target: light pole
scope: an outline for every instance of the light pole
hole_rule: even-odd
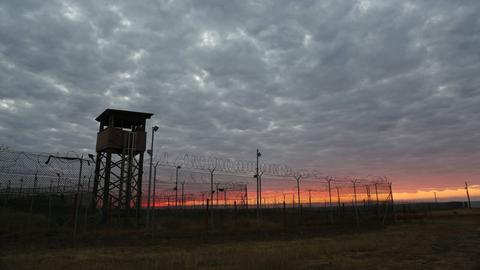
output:
[[[220,191],[219,187],[219,183],[214,184],[216,185],[216,205],[217,209],[219,205],[219,189]]]
[[[153,203],[153,207],[155,210],[156,206],[156,178],[157,166],[159,165],[159,161],[158,160],[154,166],[154,170],[153,183],[153,195],[152,199]]]
[[[213,197],[214,191],[213,186],[214,172],[216,168],[215,166],[213,169],[209,169],[210,175],[210,203],[213,203]]]
[[[260,172],[258,176],[259,180],[259,194],[260,208],[262,208],[262,205],[265,204],[263,200],[263,204],[262,201],[262,176],[264,172],[262,172],[264,171]]]
[[[181,184],[182,187],[181,192],[181,204],[183,210],[185,207],[185,201],[184,186],[185,182],[184,180]]]
[[[175,187],[175,208],[179,207],[178,206],[178,172],[180,168],[181,170],[181,166],[179,164],[177,167],[176,165],[176,170]]]
[[[147,151],[148,154],[150,154],[149,171],[148,193],[147,198],[147,207],[149,210],[150,206],[151,186],[152,178],[152,174],[153,156],[154,136],[155,132],[160,128],[158,126],[154,126],[152,127],[151,142],[151,146],[150,151]],[[149,217],[149,214],[146,216]]]
[[[260,153],[258,148],[257,147],[256,154],[256,173],[254,176],[256,179],[257,191],[256,202],[256,206],[258,210],[260,206],[260,200],[259,202],[260,196],[260,192],[261,192],[259,184],[260,175],[259,174],[259,157],[261,157],[261,153]]]
[[[153,153],[154,140],[154,136],[155,132],[160,128],[158,126],[154,126],[153,128],[152,126],[151,146],[151,148],[146,152],[150,155],[149,170],[149,178],[148,185],[147,204],[147,227],[150,226],[150,209],[151,211],[150,203],[151,191],[152,173]]]

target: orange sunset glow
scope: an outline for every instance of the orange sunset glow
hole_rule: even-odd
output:
[[[452,187],[454,188],[434,189],[420,189],[414,192],[394,192],[394,196],[395,200],[406,201],[434,201],[434,193],[436,193],[437,198],[439,201],[460,200],[466,201],[467,199],[465,187]],[[469,195],[472,200],[476,200],[480,198],[480,185],[470,185],[469,188]]]
[[[456,188],[434,189],[422,189],[412,192],[393,192],[394,199],[399,202],[434,201],[434,196],[435,192],[438,201],[467,201],[466,191],[464,187]],[[294,203],[298,205],[298,195],[296,191],[292,190],[287,190],[280,192],[263,190],[262,203],[265,205],[278,205],[283,204],[284,199],[287,205],[290,206]],[[311,194],[302,191],[300,194],[302,205],[307,205],[311,202],[314,205],[329,205],[329,198],[328,194]],[[240,196],[234,196],[228,195],[226,202],[222,194],[218,199],[214,195],[213,206],[232,206],[236,204],[239,208],[245,206],[245,199]],[[337,205],[339,201],[342,203],[351,204],[354,200],[353,194],[343,194],[338,201],[337,193],[332,194],[332,205]],[[206,205],[206,198],[196,197],[194,199],[186,197],[184,206],[189,207],[197,207]],[[469,194],[472,201],[480,198],[480,185],[469,186]],[[157,198],[155,203],[156,207],[174,207],[174,198],[172,195],[171,201],[167,202]],[[255,192],[248,192],[248,205],[253,207],[256,203]],[[357,197],[357,203],[362,203],[369,200],[367,196],[359,194]],[[370,202],[375,202],[374,196],[370,196]],[[381,200],[386,199],[383,193],[380,197]],[[181,205],[181,198],[179,197],[178,205]],[[146,207],[146,201],[142,204]]]

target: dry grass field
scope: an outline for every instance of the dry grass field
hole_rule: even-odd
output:
[[[436,211],[429,219],[404,222],[400,221],[384,229],[312,237],[304,236],[293,239],[283,239],[255,241],[250,240],[238,241],[209,242],[196,240],[188,241],[164,240],[155,244],[106,246],[88,246],[45,248],[40,247],[28,248],[2,248],[0,259],[0,269],[20,270],[25,269],[109,269],[115,270],[146,269],[263,269],[389,269],[480,269],[480,211],[476,210]]]

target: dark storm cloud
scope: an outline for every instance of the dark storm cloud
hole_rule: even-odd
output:
[[[461,173],[478,176],[477,161],[480,156],[480,92],[480,4],[476,1],[363,1],[147,1],[133,2],[111,1],[4,1],[0,6],[0,142],[13,148],[38,151],[93,151],[96,128],[93,118],[107,107],[154,112],[156,117],[151,122],[160,126],[157,144],[165,151],[185,151],[248,159],[256,147],[263,149],[265,160],[315,168],[331,174],[366,173],[400,175],[404,172],[436,175]]]

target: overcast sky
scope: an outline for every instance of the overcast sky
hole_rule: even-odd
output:
[[[174,153],[185,152],[254,160],[256,146],[262,150],[265,161],[317,169],[331,175],[369,174],[390,176],[396,185],[405,189],[438,186],[459,186],[466,180],[480,184],[480,45],[480,2],[447,0],[415,1],[219,1],[4,1],[0,1],[0,143],[19,150],[51,152],[79,151],[94,152],[97,128],[94,118],[106,108],[112,108],[151,112],[155,114],[149,123],[160,127],[155,139],[160,150]]]

